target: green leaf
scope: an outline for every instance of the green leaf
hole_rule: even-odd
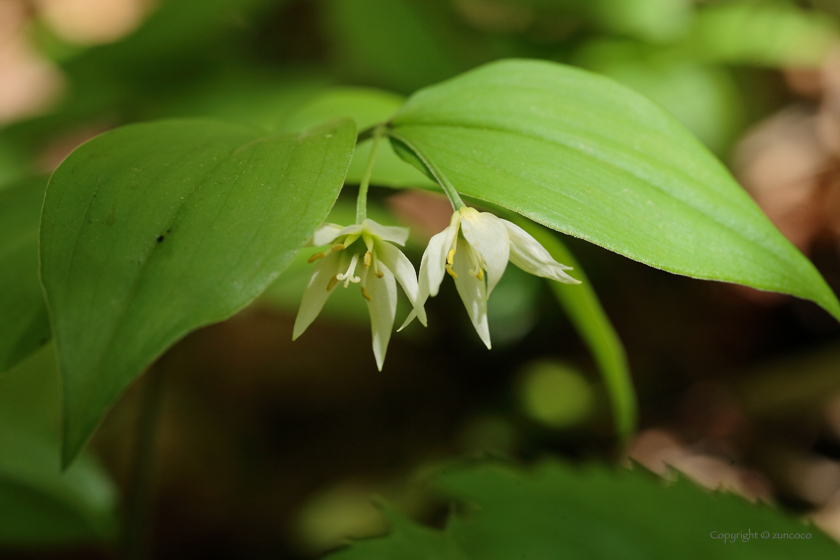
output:
[[[764,504],[753,504],[738,496],[707,491],[682,478],[669,485],[642,470],[611,469],[594,465],[578,468],[548,461],[528,471],[487,463],[446,469],[431,481],[444,498],[458,502],[444,532],[427,530],[389,513],[393,531],[386,537],[359,542],[331,556],[328,560],[374,560],[395,558],[503,560],[514,558],[596,560],[670,560],[674,557],[703,560],[710,558],[752,560],[799,558],[820,559],[837,558],[840,546],[814,527],[806,525]],[[714,538],[710,535],[742,533],[758,533],[746,542]],[[773,534],[811,535],[800,539],[773,539]],[[425,554],[398,553],[413,549],[425,550]]]
[[[62,474],[60,467],[60,442],[59,437],[60,391],[55,352],[50,345],[15,368],[0,380],[0,505],[0,548],[43,547],[113,539],[117,534],[116,493],[112,483],[91,456],[83,454],[71,468]]]
[[[697,278],[737,283],[811,299],[840,319],[840,304],[812,264],[780,234],[721,164],[670,114],[640,95],[608,79],[578,69],[541,61],[509,60],[490,64],[414,94],[394,117],[389,134],[403,149],[409,150],[445,184],[465,195],[498,204],[551,228],[581,238],[657,268]]]
[[[685,32],[689,25],[693,14],[693,4],[688,0],[589,0],[581,3],[594,21],[603,28],[614,33],[624,34],[655,42],[671,41]]]
[[[366,88],[333,88],[316,97],[300,108],[282,124],[281,130],[296,130],[335,118],[352,118],[360,131],[385,122],[395,113],[404,102],[404,97],[389,92]],[[438,186],[424,174],[398,157],[390,147],[380,143],[370,181],[373,185],[399,188],[406,187],[431,188]],[[368,139],[358,144],[345,181],[350,184],[360,184],[370,154],[372,140]]]
[[[27,178],[0,189],[0,373],[10,368],[46,343],[51,338],[50,327],[38,273],[38,234],[40,215],[47,178]]]
[[[684,46],[687,51],[702,60],[740,64],[755,64],[776,67],[817,67],[823,63],[840,38],[836,22],[826,15],[812,10],[805,10],[789,2],[779,1],[748,1],[721,3],[703,7],[698,13],[693,29]]]
[[[301,132],[263,137],[253,129],[209,121],[168,121],[122,127],[94,139],[73,152],[53,174],[47,190],[41,226],[41,271],[64,380],[64,462],[71,462],[109,407],[125,388],[168,347],[192,329],[228,318],[255,298],[278,276],[329,211],[341,187],[356,137],[352,121],[340,121]]]
[[[328,556],[329,560],[399,559],[404,560],[467,560],[471,558],[463,553],[450,535],[415,524],[387,506],[383,506],[382,512],[388,523],[391,533],[387,538],[377,538],[361,541],[356,545],[350,546]]]
[[[666,108],[712,151],[717,154],[725,154],[742,128],[745,120],[742,93],[730,72],[723,67],[682,60],[679,51],[672,49],[656,49],[644,44],[625,41],[601,41],[590,42],[575,56],[575,65],[603,74],[642,94]]]
[[[457,38],[449,29],[447,18],[450,7],[439,0],[428,0],[421,2],[406,0],[325,0],[324,7],[327,36],[333,39],[332,52],[336,67],[343,73],[363,77],[366,81],[403,91],[410,91],[456,74],[464,66],[455,58]]]
[[[555,296],[592,354],[602,374],[612,405],[617,435],[626,442],[635,433],[638,413],[636,397],[623,345],[604,311],[596,294],[579,263],[556,235],[532,222],[520,218],[513,221],[523,228],[545,247],[556,261],[574,267],[574,277],[581,281],[581,285],[570,285],[552,281],[548,282]]]

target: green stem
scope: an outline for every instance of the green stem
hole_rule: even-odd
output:
[[[369,184],[376,158],[377,149],[384,132],[384,127],[380,126],[375,129],[373,133],[373,142],[369,158],[360,184],[357,202],[356,213],[356,223],[361,224],[367,217],[367,196]]]
[[[419,162],[439,185],[449,199],[455,211],[465,206],[456,189],[440,171],[429,161],[424,158],[419,151],[414,148],[406,139],[390,130],[389,135],[405,147]]]
[[[149,545],[151,498],[154,478],[153,474],[156,428],[162,393],[162,380],[158,365],[154,365],[147,371],[133,445],[132,467],[129,476],[125,506],[124,527],[122,541],[122,557],[126,560],[142,560],[148,557]]]
[[[454,210],[456,211],[465,206],[465,205],[457,192],[454,187],[447,181],[439,181],[439,184],[449,199],[452,205]]]

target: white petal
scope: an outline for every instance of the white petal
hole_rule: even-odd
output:
[[[571,267],[556,262],[542,245],[528,233],[518,226],[506,220],[502,220],[508,232],[510,240],[510,261],[518,267],[531,274],[565,283],[576,284],[581,282],[566,274],[564,270],[572,270]]]
[[[341,229],[338,236],[341,236],[361,233],[364,229],[362,225],[356,224],[346,226]]]
[[[418,289],[417,306],[423,306],[429,297],[437,295],[445,273],[446,257],[459,228],[458,212],[455,212],[452,217],[450,225],[445,229],[431,238],[422,258],[418,281]],[[403,329],[417,317],[417,313],[413,310],[398,331]]]
[[[488,292],[489,296],[504,273],[509,259],[509,237],[502,220],[490,213],[471,212],[464,214],[461,225],[464,236],[473,248],[481,254],[485,262],[487,272]]]
[[[318,227],[306,245],[307,246],[311,246],[320,247],[331,243],[341,234],[342,226],[330,223],[325,223]]]
[[[396,283],[393,274],[386,270],[382,270],[383,278],[378,278],[371,272],[366,270],[365,287],[371,299],[367,303],[371,324],[373,349],[378,369],[382,370],[387,348],[393,328],[397,302]]]
[[[317,317],[331,292],[326,291],[330,280],[339,273],[340,256],[335,253],[330,253],[318,262],[303,295],[293,330],[293,340],[297,339]]]
[[[410,229],[396,226],[383,226],[372,220],[367,219],[362,223],[362,227],[368,231],[373,235],[378,237],[385,241],[393,242],[399,245],[404,245],[408,238]]]
[[[415,270],[409,259],[398,249],[386,242],[378,241],[375,245],[377,258],[389,271],[393,273],[405,292],[411,303],[417,316],[419,316],[420,322],[425,326],[427,322],[425,311],[422,304],[418,303],[418,284]]]
[[[466,308],[474,327],[487,348],[491,348],[486,306],[487,300],[486,287],[484,281],[469,275],[470,265],[467,259],[460,258],[456,255],[453,268],[457,275],[455,282],[458,292]],[[467,244],[463,239],[458,239],[457,253],[462,251],[461,257],[466,256]]]
[[[444,230],[431,238],[421,261],[421,269],[418,281],[420,294],[434,297],[438,294],[440,285],[445,275],[446,258],[460,227],[458,220],[453,220],[451,224]]]

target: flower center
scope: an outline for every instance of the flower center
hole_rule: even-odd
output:
[[[351,282],[355,283],[359,283],[361,279],[357,276],[354,276],[355,269],[357,265],[359,257],[359,253],[354,253],[350,263],[345,273],[336,275],[336,279],[339,281],[344,281],[344,287],[347,288]]]

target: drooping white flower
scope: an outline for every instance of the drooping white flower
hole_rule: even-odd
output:
[[[310,257],[309,262],[319,261],[305,290],[293,330],[293,340],[297,339],[316,318],[334,288],[343,281],[345,289],[352,283],[360,285],[361,294],[366,301],[371,321],[374,353],[377,365],[381,371],[394,322],[397,303],[396,281],[400,284],[414,308],[412,312],[425,326],[426,316],[422,305],[418,305],[418,286],[414,267],[405,255],[390,243],[403,245],[408,237],[408,228],[383,226],[367,218],[363,223],[344,227],[334,224],[324,224],[315,231],[307,246],[332,245],[327,251],[316,253]]]
[[[469,207],[462,207],[453,214],[449,227],[432,237],[422,259],[419,277],[418,305],[422,308],[429,296],[436,296],[446,272],[454,279],[456,287],[477,332],[489,350],[491,346],[487,316],[487,300],[505,271],[508,261],[531,274],[565,283],[574,284],[581,283],[565,273],[572,268],[555,261],[544,247],[520,227],[491,213],[481,212]],[[406,326],[417,316],[412,312],[401,328]]]

